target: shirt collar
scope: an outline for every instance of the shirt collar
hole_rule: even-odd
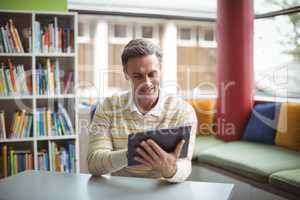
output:
[[[144,117],[146,115],[160,116],[161,115],[163,110],[162,111],[164,101],[166,97],[163,91],[161,90],[160,89],[158,100],[155,106],[149,111],[145,114],[144,113]],[[143,115],[139,110],[136,105],[136,104],[133,99],[133,93],[131,92],[129,92],[130,103],[129,107],[131,112],[135,112],[139,114],[139,115]]]

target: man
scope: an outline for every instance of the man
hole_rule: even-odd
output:
[[[125,78],[130,81],[131,90],[125,94],[106,98],[103,103],[98,105],[94,116],[89,128],[90,134],[88,155],[87,158],[89,170],[93,175],[99,175],[109,173],[116,175],[161,178],[171,182],[182,182],[188,177],[191,171],[191,159],[193,151],[197,121],[193,108],[187,102],[175,97],[166,97],[160,89],[161,68],[162,56],[159,47],[147,40],[143,39],[136,39],[129,42],[125,47],[122,54],[122,61]],[[190,138],[189,145],[188,154],[187,158],[178,158],[185,140],[178,143],[173,153],[167,153],[156,144],[153,140],[143,141],[137,151],[139,155],[135,159],[143,164],[138,166],[128,167],[127,154],[127,142],[128,134],[149,130],[181,126],[188,125],[192,126]]]

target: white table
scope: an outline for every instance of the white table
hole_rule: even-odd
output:
[[[85,174],[73,174],[39,171],[27,171],[17,175],[0,180],[0,200],[78,200],[144,200],[202,200],[225,200],[229,199],[233,186],[232,184],[197,182],[188,181],[177,184],[173,184],[158,180],[141,178],[109,176],[95,177]]]

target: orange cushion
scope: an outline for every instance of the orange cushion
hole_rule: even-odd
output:
[[[278,145],[295,150],[300,150],[300,104],[298,103],[282,103],[278,122],[277,131],[275,142]]]
[[[213,128],[214,116],[215,102],[214,100],[204,99],[197,99],[195,100],[188,100],[188,101],[193,107],[195,111],[197,117],[198,123],[198,128],[197,133],[200,135],[209,135],[213,134]]]

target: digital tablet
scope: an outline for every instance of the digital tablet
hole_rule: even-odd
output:
[[[128,166],[140,165],[141,163],[135,160],[134,159],[135,156],[138,156],[138,152],[137,154],[136,149],[138,147],[144,148],[140,146],[140,142],[150,139],[154,140],[161,148],[167,152],[174,152],[175,149],[177,144],[183,139],[185,140],[180,156],[180,158],[182,158],[187,157],[189,141],[191,129],[191,126],[182,126],[180,127],[168,128],[164,129],[152,130],[143,132],[133,133],[128,135]]]

